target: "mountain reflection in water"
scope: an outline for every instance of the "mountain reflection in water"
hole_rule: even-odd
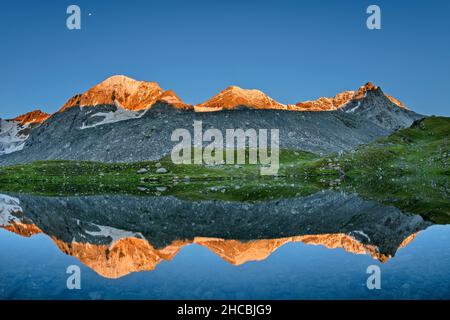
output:
[[[133,272],[152,270],[162,261],[169,261],[184,247],[191,244],[204,246],[231,264],[240,265],[250,261],[262,261],[280,247],[289,242],[300,242],[313,245],[321,245],[331,249],[340,248],[355,254],[367,254],[383,263],[394,256],[397,250],[412,241],[417,233],[431,225],[419,216],[403,213],[395,207],[384,206],[372,201],[364,201],[355,194],[348,194],[329,191],[323,191],[306,197],[265,202],[245,203],[221,201],[204,201],[194,202],[171,197],[142,197],[118,195],[71,197],[48,197],[19,194],[0,195],[0,227],[25,237],[40,233],[48,235],[63,253],[73,256],[100,275],[107,278],[118,278]]]

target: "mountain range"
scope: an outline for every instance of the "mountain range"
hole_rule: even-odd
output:
[[[397,99],[384,93],[381,88],[369,82],[355,91],[347,91],[331,97],[285,105],[276,101],[259,90],[247,90],[232,85],[203,103],[196,105],[187,104],[171,90],[164,91],[156,82],[137,81],[125,76],[113,76],[81,94],[74,95],[56,112],[50,115],[37,110],[12,119],[0,121],[0,165],[22,163],[37,160],[63,159],[72,160],[92,160],[112,162],[154,160],[170,152],[173,144],[170,140],[171,133],[178,128],[192,129],[194,120],[202,120],[205,127],[213,127],[221,130],[237,128],[280,128],[280,147],[303,150],[322,154],[352,149],[359,145],[389,134],[397,129],[407,127],[422,116],[410,110]]]

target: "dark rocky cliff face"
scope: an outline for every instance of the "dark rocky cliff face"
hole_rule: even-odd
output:
[[[424,117],[414,112],[400,107],[399,107],[392,102],[383,92],[378,86],[376,89],[366,91],[364,97],[360,99],[354,99],[341,108],[340,110],[350,114],[354,114],[359,115],[383,128],[390,130],[396,130],[402,128],[409,127],[414,121]]]
[[[95,124],[93,114],[113,111],[116,106],[101,106],[86,108],[72,108],[54,115],[33,131],[23,150],[0,158],[1,165],[27,162],[37,160],[63,159],[70,160],[90,160],[112,162],[155,160],[170,152],[175,144],[170,140],[172,132],[179,128],[185,128],[192,132],[194,121],[203,121],[203,129],[216,128],[222,131],[224,135],[226,129],[280,129],[280,148],[297,149],[318,153],[328,153],[351,149],[360,144],[369,142],[378,137],[389,134],[389,131],[357,115],[346,114],[340,111],[328,112],[302,112],[271,110],[253,110],[242,108],[235,110],[216,112],[200,113],[175,109],[166,104],[157,104],[137,118],[81,129],[87,125]]]

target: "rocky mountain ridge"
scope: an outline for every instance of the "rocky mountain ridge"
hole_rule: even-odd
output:
[[[172,131],[179,128],[192,129],[193,122],[201,120],[206,127],[222,130],[238,128],[280,129],[281,147],[320,153],[328,153],[351,149],[362,143],[366,143],[404,127],[408,127],[414,120],[424,117],[392,102],[379,88],[369,83],[354,92],[345,92],[332,99],[322,98],[323,112],[305,111],[316,107],[283,105],[258,90],[246,90],[233,85],[202,104],[194,106],[186,104],[171,90],[165,91],[155,82],[138,81],[124,76],[113,76],[83,93],[73,97],[57,112],[50,116],[42,113],[19,116],[14,124],[2,121],[0,125],[0,165],[38,160],[65,159],[69,160],[126,161],[154,160],[168,153],[173,145],[170,139]],[[35,121],[24,129],[20,121]]]

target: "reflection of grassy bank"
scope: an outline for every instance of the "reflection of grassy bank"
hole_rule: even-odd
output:
[[[53,161],[39,162],[2,168],[0,176],[0,190],[6,191],[53,195],[120,193],[150,195],[171,195],[198,200],[203,199],[214,199],[244,201],[265,200],[307,195],[326,188],[331,188],[355,192],[365,198],[396,206],[407,212],[420,214],[436,222],[450,222],[449,179],[450,144],[450,118],[437,117],[425,119],[409,129],[402,130],[390,136],[359,148],[355,152],[347,153],[339,157],[335,156],[321,157],[307,152],[283,150],[280,154],[280,167],[278,177],[261,177],[258,165],[174,165],[168,156],[159,161],[123,164],[107,164],[92,162],[64,161]]]
[[[346,175],[346,188],[353,190],[363,197],[373,199],[389,205],[393,205],[407,212],[418,213],[438,223],[450,223],[450,138],[450,118],[437,117],[426,119],[417,123],[408,129],[401,130],[388,137],[365,146],[362,146],[352,154],[347,155],[340,160]]]

